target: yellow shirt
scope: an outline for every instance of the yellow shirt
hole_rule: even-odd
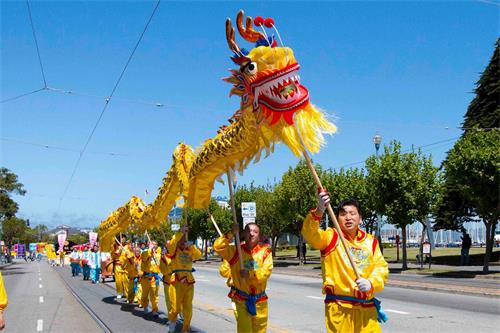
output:
[[[171,257],[171,261],[170,268],[171,272],[170,283],[181,282],[186,282],[190,284],[196,282],[192,273],[193,267],[192,268],[193,261],[200,259],[202,255],[200,250],[196,246],[192,245],[186,248],[182,249],[178,246],[178,243],[183,236],[183,232],[179,232],[174,235],[170,241],[168,248]]]
[[[8,302],[8,297],[4,286],[3,277],[0,271],[0,312],[3,312],[7,306]]]
[[[228,261],[231,268],[231,275],[234,287],[239,290],[247,294],[257,295],[262,293],[266,290],[267,281],[271,274],[273,267],[272,253],[268,247],[258,244],[250,251],[245,244],[241,244],[242,252],[243,266],[249,273],[249,278],[245,279],[240,277],[240,266],[238,253],[236,247],[229,244],[233,234],[229,233],[218,238],[214,244],[214,249],[224,260]],[[229,295],[231,298],[242,299],[240,294],[233,291]],[[259,302],[267,299],[267,295],[256,300]]]
[[[159,265],[160,263],[161,258],[161,254],[156,251],[153,255],[153,250],[151,249],[146,249],[148,250],[144,250],[141,254],[141,264],[140,268],[143,273],[160,273]]]
[[[170,254],[166,253],[161,256],[160,265],[160,271],[163,276],[162,279],[164,283],[169,284],[170,282],[171,268],[171,264],[172,260]]]
[[[361,277],[368,279],[371,283],[373,289],[368,292],[361,292],[355,283],[356,277],[336,230],[332,228],[325,230],[319,228],[320,217],[315,214],[315,211],[311,211],[306,218],[303,224],[302,230],[302,234],[306,241],[315,248],[321,251],[321,255],[323,282],[323,294],[330,294],[354,297],[360,299],[369,299],[373,297],[374,293],[382,290],[388,277],[388,265],[383,256],[378,245],[378,241],[371,235],[358,228],[356,238],[352,239],[344,233],[344,237],[359,271]],[[344,301],[335,301],[345,307],[353,307],[352,302]],[[360,306],[358,302],[355,307]]]
[[[232,287],[233,285],[233,283],[231,275],[231,267],[228,261],[224,259],[223,260],[219,268],[219,272],[222,277],[227,278],[226,284],[228,287]]]

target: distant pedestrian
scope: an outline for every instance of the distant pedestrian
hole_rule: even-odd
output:
[[[90,255],[89,259],[88,264],[91,270],[91,277],[92,283],[99,283],[100,274],[101,266],[101,254],[97,245],[94,245],[94,246]]]
[[[82,254],[81,261],[82,270],[83,274],[83,280],[89,280],[90,276],[90,272],[89,259],[91,255],[91,251],[89,250],[89,246],[85,246],[84,250]]]
[[[65,255],[65,253],[63,249],[60,249],[59,252],[59,262],[61,267],[64,267]]]
[[[74,277],[79,275],[80,267],[80,255],[77,250],[76,247],[73,247],[73,249],[69,257],[70,257],[70,264],[72,272],[72,276]]]
[[[467,265],[469,265],[470,257],[469,258],[469,253],[472,242],[471,238],[470,237],[465,229],[462,230],[463,235],[461,237],[462,240],[461,251],[460,266]]]

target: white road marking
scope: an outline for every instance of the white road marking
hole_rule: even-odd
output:
[[[42,319],[38,319],[37,324],[37,331],[43,331],[43,321]]]
[[[42,288],[42,284],[39,284],[39,288],[41,289]]]
[[[204,279],[202,279],[196,278],[196,281],[205,282],[210,282],[210,280]]]
[[[402,311],[401,311],[389,309],[384,309],[385,312],[389,312],[398,314],[402,314],[406,315],[410,313]]]
[[[44,297],[43,296],[39,296],[39,303],[43,303],[44,301]]]
[[[42,281],[42,279],[43,278],[39,277],[39,281]]]
[[[318,299],[319,299],[323,300],[324,298],[325,297],[311,296],[307,296],[307,298]]]

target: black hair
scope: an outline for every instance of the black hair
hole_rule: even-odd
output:
[[[249,223],[245,226],[244,230],[246,233],[249,229],[249,226],[252,225],[254,225],[258,227],[259,229],[259,233],[260,231],[260,227],[257,223],[253,222],[250,223]]]
[[[339,215],[341,211],[344,211],[344,206],[352,206],[356,207],[357,210],[359,215],[362,216],[361,207],[360,203],[355,199],[354,198],[350,198],[340,202],[337,209]]]

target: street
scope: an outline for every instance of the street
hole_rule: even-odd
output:
[[[143,310],[115,299],[114,284],[110,282],[93,285],[81,279],[71,277],[70,267],[51,267],[45,262],[30,262],[18,261],[12,265],[4,267],[2,271],[9,299],[9,305],[5,313],[6,332],[166,332],[165,302],[161,285],[159,304],[162,312],[158,318],[144,316]],[[383,332],[438,332],[442,333],[477,332],[494,332],[500,324],[500,304],[497,297],[474,296],[452,293],[388,287],[378,296],[382,301],[382,306],[389,316],[389,321],[382,325]],[[270,278],[267,291],[270,299],[268,332],[325,332],[320,278],[280,274],[275,273]],[[192,332],[235,332],[235,325],[224,279],[219,276],[217,268],[198,265],[195,274],[196,280]],[[489,285],[498,284],[498,280],[490,280]],[[180,323],[177,328],[180,333]]]

